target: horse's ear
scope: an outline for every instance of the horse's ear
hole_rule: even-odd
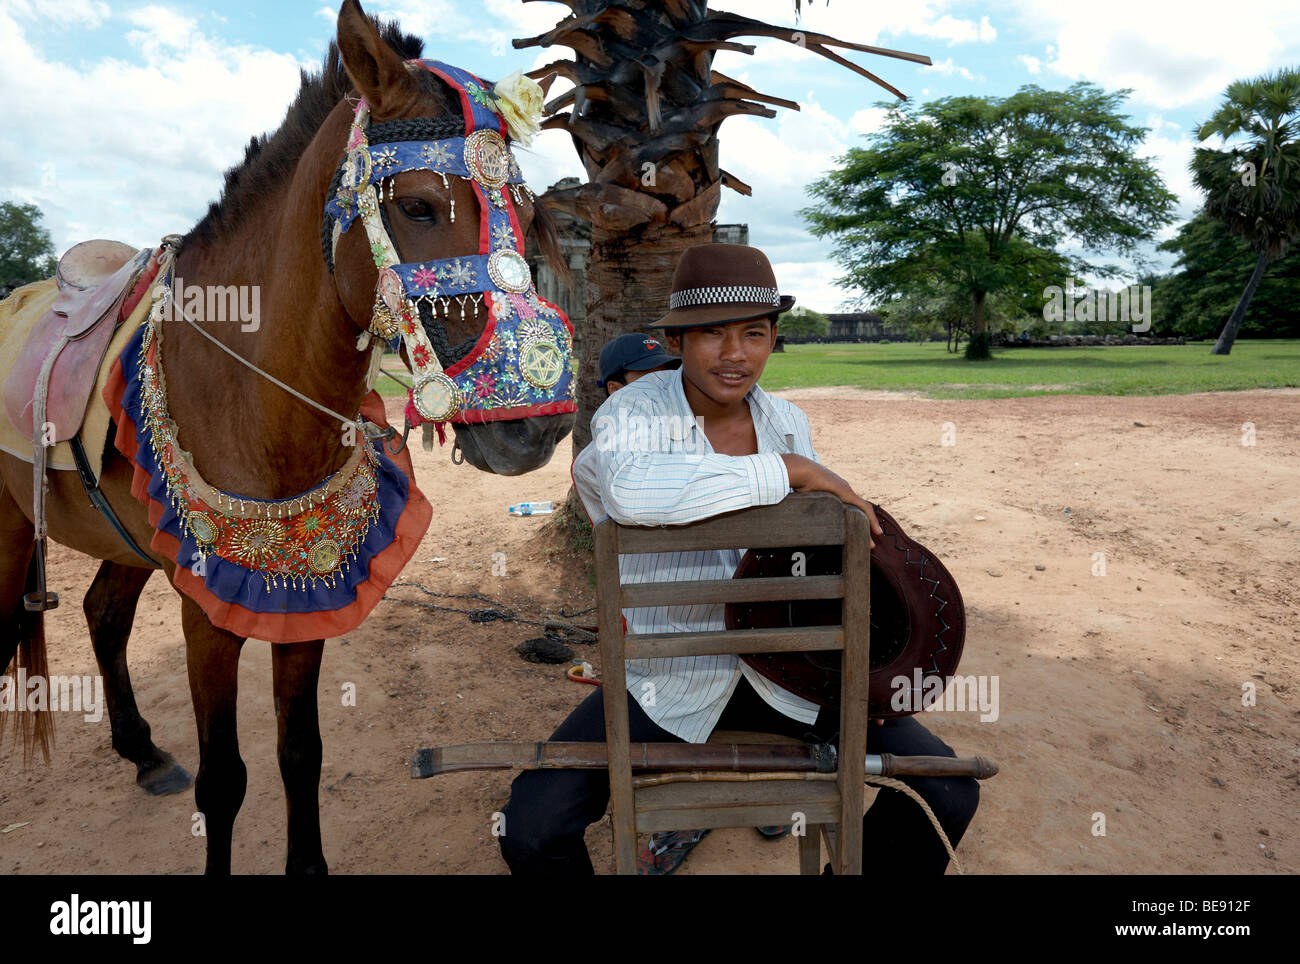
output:
[[[384,115],[399,101],[411,96],[409,74],[401,58],[380,36],[373,21],[362,9],[358,0],[344,0],[339,13],[337,42],[343,64],[354,85],[370,106],[372,116]]]

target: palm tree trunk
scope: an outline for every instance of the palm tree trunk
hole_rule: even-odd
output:
[[[580,372],[584,374],[577,387],[579,417],[572,434],[572,458],[576,458],[592,439],[590,417],[606,398],[606,389],[597,386],[600,350],[608,341],[632,330],[648,330],[667,310],[672,277],[682,252],[689,247],[713,240],[712,218],[702,223],[684,227],[672,223],[647,226],[644,230],[631,232],[592,225],[591,254],[586,276],[587,316],[580,348]],[[570,486],[566,499],[566,511],[578,519],[587,518],[575,486]]]
[[[647,330],[667,312],[672,276],[684,249],[712,241],[713,227],[711,220],[683,227],[672,223],[649,225],[638,231],[613,230],[592,224],[591,253],[587,274],[587,321],[581,348],[580,371],[587,375],[578,386],[579,412],[592,413],[605,399],[605,389],[596,386],[599,351],[610,340],[629,331]],[[589,418],[580,417],[572,433],[574,458],[592,439]]]
[[[1237,305],[1222,331],[1211,353],[1215,355],[1228,355],[1237,336],[1247,310],[1268,263],[1267,253],[1260,253],[1255,268]]]

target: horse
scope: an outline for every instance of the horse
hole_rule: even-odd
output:
[[[88,503],[77,472],[50,470],[43,511],[49,539],[103,561],[82,603],[103,678],[115,752],[137,767],[136,783],[151,795],[194,789],[206,834],[206,874],[230,874],[232,831],[247,785],[236,732],[237,665],[246,638],[271,641],[279,759],[288,813],[286,873],[326,873],[318,801],[322,755],[316,692],[327,627],[342,625],[295,615],[250,613],[262,591],[291,610],[306,590],[355,596],[342,613],[359,623],[418,544],[431,510],[393,454],[394,440],[343,437],[378,428],[352,416],[379,397],[367,389],[382,352],[369,350],[391,335],[417,385],[406,412],[451,429],[464,460],[480,471],[514,476],[545,464],[574,423],[568,319],[537,297],[520,251],[529,235],[561,277],[567,277],[553,218],[522,184],[513,155],[499,151],[506,115],[484,114],[494,86],[449,66],[422,60],[422,41],[344,1],[320,74],[302,72],[300,89],[278,130],[250,141],[243,162],[228,170],[219,199],[184,237],[163,240],[150,317],[113,371],[122,407],[114,411],[105,450],[99,485],[128,539]],[[155,742],[133,696],[126,652],[137,600],[154,570],[163,570],[179,597],[201,758],[196,779]],[[42,534],[35,515],[32,463],[0,451],[0,627],[0,666],[46,673],[42,611],[23,605],[44,582]],[[490,395],[462,380],[467,364],[497,344],[514,302],[517,342],[565,373],[567,396],[529,406],[528,384]],[[370,542],[313,544],[305,578],[298,558],[271,565],[278,540],[338,508],[339,525],[382,525],[384,485],[406,495],[402,516],[390,524],[393,553],[360,560]],[[185,306],[166,285],[177,277],[192,286],[256,286],[261,295],[258,326],[185,323]],[[49,713],[22,713],[19,726],[25,761],[39,747],[48,762],[53,730]],[[252,579],[253,591],[236,604],[217,601],[213,570]],[[465,160],[472,176],[447,176],[440,144],[459,147],[462,140],[484,150]],[[370,170],[421,140],[429,162],[393,163],[387,178]],[[132,422],[127,409],[159,403],[166,370],[164,420]],[[216,530],[234,532],[244,555],[221,557]],[[490,212],[495,224],[492,259],[482,259]],[[155,466],[192,473],[180,481],[151,474]],[[466,130],[486,116],[501,132]],[[413,264],[425,271],[417,285],[400,272]],[[355,471],[346,489],[320,486]],[[475,265],[492,267],[492,285],[472,271]],[[366,221],[366,233],[344,223],[349,214]],[[449,417],[448,392],[466,404]]]

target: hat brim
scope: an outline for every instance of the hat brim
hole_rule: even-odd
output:
[[[624,366],[623,371],[645,371],[662,366],[673,371],[682,365],[682,358],[662,353],[656,356],[652,356]]]
[[[779,314],[789,311],[795,302],[795,297],[788,295],[782,295],[777,306],[759,306],[751,304],[723,305],[676,309],[671,311],[649,327],[660,328],[666,330],[681,330],[696,327],[751,320],[773,314]]]

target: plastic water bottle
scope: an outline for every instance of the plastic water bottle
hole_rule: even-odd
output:
[[[546,501],[544,502],[526,502],[515,505],[511,505],[508,510],[511,515],[525,516],[544,514],[551,514],[554,510],[553,501]]]

